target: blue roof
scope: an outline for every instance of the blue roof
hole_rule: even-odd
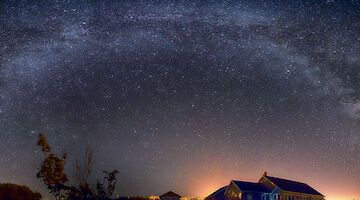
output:
[[[307,184],[289,180],[273,177],[269,176],[265,176],[267,179],[273,183],[282,190],[287,191],[302,193],[307,194],[323,196],[325,195],[323,195],[308,185]]]
[[[225,191],[227,190],[228,186],[225,186],[221,188],[212,193],[204,199],[206,199],[213,198],[217,200],[224,200],[225,198]]]
[[[271,191],[271,190],[262,185],[263,184],[250,182],[238,181],[233,181],[233,182],[241,191],[245,192],[255,192],[270,193]]]

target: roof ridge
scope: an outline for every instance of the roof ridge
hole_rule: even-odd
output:
[[[246,181],[232,180],[233,181],[247,183],[251,183],[258,184],[258,182],[252,182]]]
[[[167,192],[159,196],[166,196],[170,195],[173,196],[177,196],[181,197],[181,196],[174,192],[170,190],[170,191]]]
[[[262,192],[266,192],[266,193],[270,192],[268,188],[265,187],[261,184],[257,182],[240,181],[238,181],[232,180],[232,181],[240,190],[245,191],[251,191]]]
[[[307,184],[302,182],[296,181],[291,180],[277,177],[269,176],[264,176],[267,177],[274,178],[288,181],[302,184],[309,185]]]

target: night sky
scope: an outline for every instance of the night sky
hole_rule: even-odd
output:
[[[89,146],[95,149],[95,165],[90,181],[102,178],[102,170],[119,169],[117,195],[159,195],[171,190],[183,196],[204,196],[233,180],[258,181],[263,170],[270,175],[308,183],[331,200],[350,200],[360,196],[360,1],[355,0],[229,1],[60,1],[15,1],[5,0],[0,3],[0,181],[27,185],[47,196],[46,187],[35,178],[42,158],[40,148],[36,146],[38,132],[44,133],[56,154],[68,153],[67,171],[71,176],[74,160],[83,157],[85,148]]]

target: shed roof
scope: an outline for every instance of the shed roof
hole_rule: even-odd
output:
[[[181,196],[171,191],[168,192],[162,195],[159,196],[161,197],[181,197]]]

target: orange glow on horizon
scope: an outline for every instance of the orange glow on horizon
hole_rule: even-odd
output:
[[[231,161],[223,158],[215,158],[213,157],[211,161],[207,159],[200,159],[189,165],[183,165],[187,166],[178,172],[178,177],[183,182],[175,188],[178,188],[180,193],[186,191],[190,192],[182,195],[185,197],[205,197],[212,193],[218,189],[229,184],[231,180],[238,180],[256,182],[260,179],[262,171],[255,168],[252,171],[246,170],[247,173],[241,173],[243,170],[239,167],[235,167],[231,165]],[[278,177],[306,183],[313,187],[321,193],[325,195],[325,200],[360,200],[360,191],[356,188],[354,188],[344,180],[333,181],[336,177],[330,180],[328,178],[318,178],[315,176],[311,176],[312,171],[306,174],[306,176],[302,176],[298,174],[282,175],[285,172],[269,169],[270,175]],[[276,169],[277,165],[272,167]],[[317,175],[321,177],[321,173]],[[338,187],[340,183],[342,187]]]
[[[226,160],[212,157],[213,158],[207,157],[209,158],[204,158],[198,159],[187,166],[178,172],[179,179],[184,183],[176,187],[189,192],[183,196],[196,197],[205,197],[221,187],[229,184],[234,174],[232,174],[233,170],[230,170],[228,165],[226,165]]]

